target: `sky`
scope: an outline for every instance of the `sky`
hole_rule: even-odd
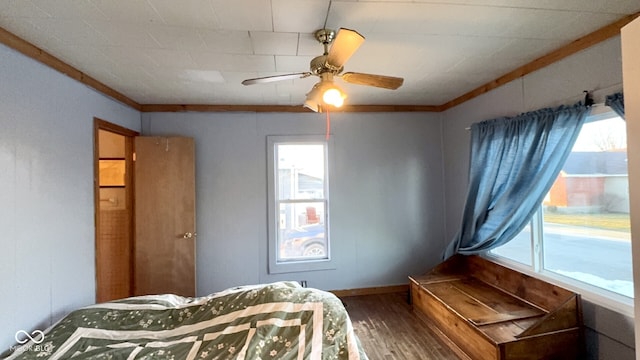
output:
[[[324,178],[324,145],[320,144],[302,144],[296,145],[294,144],[278,145],[278,154],[279,168],[286,168],[295,167],[299,173],[302,173],[319,178]]]
[[[626,149],[626,124],[624,120],[617,116],[613,118],[588,123],[584,125],[572,151],[582,152],[593,151],[603,151],[603,149],[610,149],[614,148],[621,149]]]

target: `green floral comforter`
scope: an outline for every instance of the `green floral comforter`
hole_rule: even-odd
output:
[[[7,359],[263,359],[367,359],[355,335],[349,318],[340,300],[332,294],[319,290],[300,287],[296,282],[279,282],[272,284],[240,287],[199,298],[186,298],[173,295],[141,296],[86,307],[71,313],[49,329],[41,336],[19,347],[13,347]]]

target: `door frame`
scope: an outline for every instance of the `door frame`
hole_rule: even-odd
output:
[[[125,137],[125,182],[127,191],[125,196],[126,208],[131,210],[130,228],[128,228],[131,253],[130,258],[129,291],[129,295],[133,294],[135,264],[134,259],[135,243],[134,238],[135,234],[134,183],[133,173],[134,147],[134,137],[139,136],[138,132],[109,122],[96,117],[94,117],[94,130],[93,134],[94,150],[94,217],[95,231],[94,235],[95,263],[95,278],[96,286],[95,301],[97,299],[99,288],[98,275],[102,265],[98,263],[99,255],[99,248],[98,244],[100,231],[99,227],[100,205],[99,162],[99,131],[102,130],[111,132]]]

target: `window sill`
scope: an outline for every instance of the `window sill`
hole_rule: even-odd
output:
[[[548,282],[555,285],[562,287],[580,294],[583,299],[625,316],[634,318],[634,299],[611,292],[552,272],[544,270],[540,272],[536,272],[528,266],[502,257],[490,254],[484,254],[483,256],[488,259],[501,265],[528,275]]]
[[[284,273],[305,272],[310,271],[333,270],[337,269],[334,263],[330,258],[325,260],[305,261],[298,261],[274,263],[269,263],[269,274],[280,274]]]

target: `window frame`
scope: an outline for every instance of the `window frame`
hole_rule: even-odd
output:
[[[268,135],[267,140],[267,197],[268,203],[267,220],[268,242],[268,274],[274,274],[335,269],[335,261],[331,253],[330,218],[330,178],[329,165],[331,161],[331,141],[322,135]],[[279,207],[282,201],[277,198],[278,176],[277,172],[276,145],[317,145],[322,144],[324,148],[324,194],[323,199],[306,199],[299,202],[324,202],[325,237],[327,245],[327,257],[322,259],[303,259],[287,261],[278,261]]]
[[[494,262],[525,274],[571,290],[580,294],[584,299],[630,317],[634,317],[634,299],[620,294],[613,291],[601,288],[551,271],[544,268],[544,229],[543,204],[541,203],[536,211],[527,225],[530,229],[530,237],[531,265],[522,263],[505,256],[494,253],[490,250],[481,255]],[[588,122],[593,122],[606,119],[617,116],[613,110],[603,106],[603,108],[595,109],[589,116]]]

